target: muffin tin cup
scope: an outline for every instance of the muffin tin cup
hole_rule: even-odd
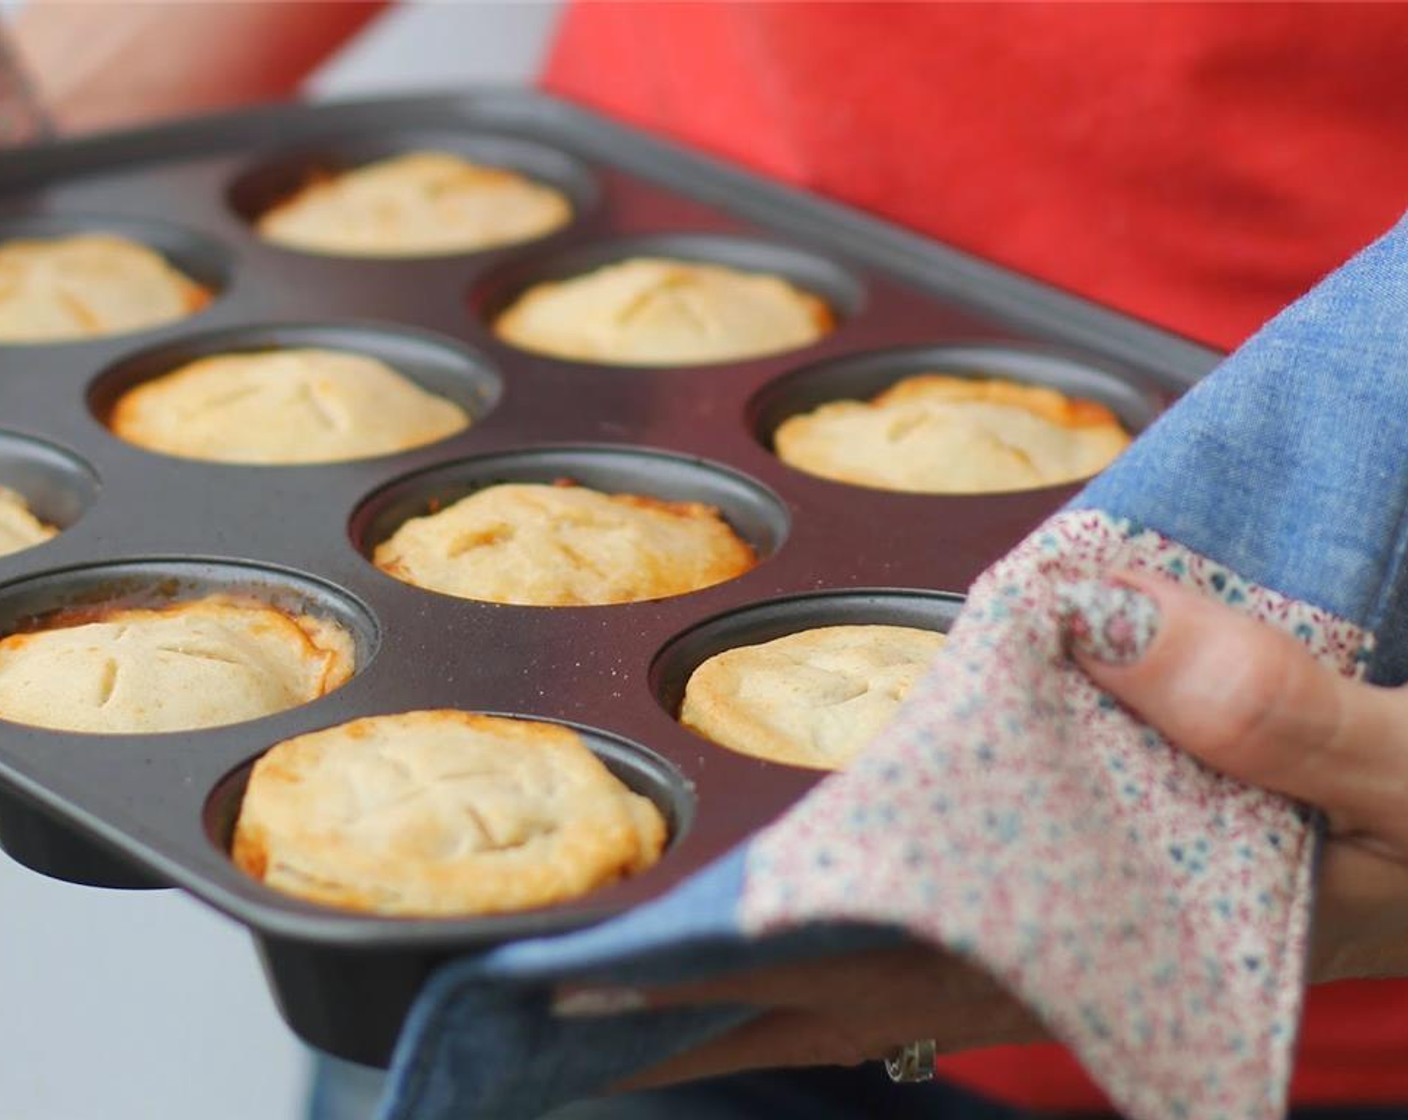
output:
[[[400,132],[354,131],[341,136],[321,136],[315,143],[266,154],[236,177],[228,189],[228,205],[252,227],[259,217],[309,184],[376,161],[419,151],[451,152],[475,163],[512,170],[563,193],[573,209],[573,225],[591,212],[600,195],[596,178],[582,162],[560,149],[508,134],[460,129],[410,128]],[[474,251],[450,250],[405,257],[368,254],[351,259],[406,260],[469,255]],[[492,247],[491,251],[522,248],[562,233],[557,230],[528,241]],[[285,251],[315,256],[329,255],[271,242]]]
[[[690,676],[704,661],[728,650],[768,642],[804,630],[835,626],[870,625],[903,626],[946,633],[960,612],[964,600],[961,595],[940,592],[889,589],[861,589],[810,594],[754,604],[705,621],[671,640],[654,659],[650,671],[651,689],[669,716],[677,717]]]
[[[95,377],[87,393],[89,407],[98,423],[107,425],[120,398],[135,387],[168,374],[199,359],[218,355],[311,348],[341,351],[378,359],[423,389],[456,403],[469,415],[472,425],[486,418],[502,393],[502,380],[487,359],[446,336],[394,326],[355,321],[343,323],[287,323],[259,325],[188,334],[125,356]]]
[[[749,422],[761,444],[771,451],[775,432],[785,420],[839,400],[868,401],[905,378],[928,372],[979,379],[998,378],[1054,389],[1070,397],[1089,399],[1108,406],[1130,433],[1138,434],[1160,414],[1163,404],[1158,395],[1112,373],[1051,348],[983,343],[956,343],[899,348],[852,355],[791,371],[768,384],[748,403]]]
[[[0,485],[18,493],[35,516],[42,522],[63,531],[73,526],[94,502],[100,487],[99,479],[91,466],[72,452],[43,440],[0,429]]]
[[[1087,391],[1139,428],[1216,362],[1211,352],[844,208],[774,185],[530,92],[485,93],[262,109],[0,155],[0,236],[106,227],[150,243],[223,293],[199,318],[90,342],[0,347],[0,484],[18,462],[37,506],[65,529],[53,542],[0,559],[0,634],[57,608],[249,585],[339,616],[359,636],[361,672],[327,697],[273,716],[221,728],[150,737],[77,735],[0,723],[0,842],[50,875],[129,886],[167,883],[189,892],[252,930],[284,1016],[311,1044],[364,1063],[383,1062],[423,978],[442,960],[500,943],[582,927],[659,897],[779,816],[822,776],[726,751],[679,726],[672,709],[689,667],[720,645],[836,621],[908,621],[943,629],[972,580],[1075,492],[1075,486],[980,497],[899,494],[841,486],[785,468],[766,447],[771,424],[814,392],[866,389],[898,376],[897,348],[957,360],[954,348],[1012,362],[993,371]],[[486,917],[403,919],[338,911],[276,893],[236,869],[224,849],[242,776],[277,741],[364,716],[442,706],[576,725],[629,783],[638,784],[674,813],[675,839],[653,869],[561,906]],[[430,593],[381,574],[366,557],[398,522],[492,481],[558,479],[716,505],[764,560],[741,577],[686,595],[611,607],[507,607]],[[117,441],[101,423],[120,389],[212,349],[315,343],[370,350],[432,389],[482,406],[469,430],[398,456],[306,467],[214,465],[153,454]],[[542,357],[507,346],[492,334],[491,316],[527,284],[638,252],[668,253],[779,272],[826,298],[840,314],[835,330],[803,350],[702,367],[616,367]],[[566,189],[578,206],[574,223],[539,242],[432,258],[319,257],[259,241],[248,220],[310,171],[430,145],[508,164]]]
[[[128,340],[150,331],[167,330],[203,322],[210,308],[218,304],[229,286],[234,266],[231,252],[219,241],[188,226],[173,224],[159,218],[134,218],[120,208],[110,213],[101,209],[88,213],[41,213],[7,217],[0,214],[0,243],[24,239],[48,239],[96,233],[117,234],[160,253],[175,268],[210,293],[210,305],[190,315],[156,325],[72,340],[23,342],[0,340],[0,363],[13,351],[16,361],[37,350],[90,344],[112,340]]]
[[[143,608],[161,607],[211,595],[227,595],[263,602],[294,613],[305,613],[337,622],[352,636],[359,670],[373,662],[378,641],[377,623],[363,606],[338,590],[305,576],[246,564],[181,559],[132,562],[55,571],[0,586],[0,635],[42,629],[55,618],[83,622],[94,610],[113,606]],[[109,842],[87,838],[46,808],[21,795],[0,788],[0,845],[17,861],[54,878],[92,886],[136,889],[167,885],[163,879],[120,855]],[[63,740],[73,751],[65,766],[71,773],[84,765],[86,758],[121,755],[136,740],[178,751],[198,748],[200,738],[227,728],[178,730],[158,735],[113,735],[71,733],[0,721],[0,735],[6,740],[29,734],[45,741]],[[132,767],[133,799],[141,801],[142,766]]]
[[[354,598],[315,577],[249,562],[198,558],[158,559],[104,563],[46,572],[0,586],[0,633],[7,634],[43,629],[47,620],[56,616],[83,615],[111,607],[154,609],[215,595],[254,600],[291,613],[307,613],[339,623],[352,637],[356,650],[358,672],[369,666],[375,655],[379,634],[374,615]]]
[[[533,285],[565,280],[634,258],[666,258],[721,266],[747,273],[778,275],[826,301],[837,326],[861,310],[865,301],[865,287],[852,272],[834,260],[784,243],[757,238],[703,234],[661,234],[621,239],[605,239],[538,256],[521,263],[509,263],[494,272],[472,290],[469,303],[490,331],[496,319]],[[604,369],[703,369],[799,352],[796,348],[728,361],[613,363],[605,360],[559,358],[526,349],[540,358],[594,366]]]
[[[80,885],[125,890],[151,890],[168,888],[170,884],[102,843],[90,840],[67,824],[23,798],[0,786],[0,846],[8,856],[29,869],[49,877]]]
[[[352,946],[331,950],[293,937],[260,937],[257,944],[281,1010],[291,1027],[309,1044],[363,1064],[384,1064],[394,1045],[396,1034],[421,984],[437,964],[454,954],[433,949],[411,957],[402,951],[366,950]],[[668,841],[657,868],[667,865],[673,852],[689,834],[697,808],[694,788],[675,767],[659,755],[636,744],[589,727],[568,724],[622,784],[651,800],[667,823]],[[221,851],[229,850],[241,799],[256,758],[241,765],[218,783],[207,800],[204,812],[204,826],[213,846]],[[486,713],[515,718],[516,713]],[[454,918],[427,920],[454,923]]]
[[[786,537],[789,523],[786,506],[778,496],[759,483],[721,464],[683,457],[658,450],[603,445],[582,447],[553,447],[507,451],[444,465],[400,479],[369,497],[353,515],[350,531],[354,545],[368,557],[406,521],[443,509],[484,488],[501,484],[575,484],[606,493],[641,495],[672,502],[702,503],[716,508],[741,539],[748,543],[761,563],[778,551]]]

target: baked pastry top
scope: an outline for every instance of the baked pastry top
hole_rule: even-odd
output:
[[[374,563],[390,575],[423,588],[463,598],[524,605],[549,606],[608,604],[662,598],[694,591],[739,576],[757,564],[756,556],[712,506],[625,494],[604,494],[579,485],[512,484],[489,486],[432,515],[409,520],[374,551]]]
[[[803,630],[766,643],[730,649],[703,662],[688,680],[679,719],[686,727],[731,750],[788,765],[827,770],[843,769],[890,720],[908,691],[929,666],[944,641],[944,634],[915,628],[884,625],[844,625]]]
[[[634,793],[610,773],[574,731],[558,725],[436,709],[366,718],[281,742],[255,764],[236,825],[231,855],[239,868],[277,890],[328,905],[386,914],[436,916],[514,911],[566,901],[651,866],[658,860],[668,835],[665,822],[651,800]]]
[[[282,711],[315,699],[340,686],[353,674],[355,652],[351,637],[336,623],[304,615],[290,614],[269,605],[221,596],[211,596],[156,609],[114,609],[95,613],[93,619],[0,638],[0,719],[46,728],[91,733],[158,733],[227,725]]]
[[[44,542],[57,535],[57,529],[44,523],[34,516],[21,495],[0,485],[0,556],[16,552]]]
[[[387,158],[313,182],[261,215],[255,226],[265,239],[299,250],[329,255],[394,256],[430,255],[472,251],[540,237],[568,223],[572,217],[572,205],[561,192],[511,170],[480,165],[448,152],[420,151]]]
[[[823,300],[776,275],[745,272],[717,265],[681,260],[636,257],[565,280],[534,285],[497,318],[493,328],[500,338],[520,348],[567,359],[626,365],[700,364],[756,357],[805,346],[829,332],[835,324],[831,309]]]
[[[833,480],[882,489],[935,493],[984,493],[1036,488],[1086,478],[1100,472],[1130,443],[1130,437],[1111,410],[1096,402],[1069,398],[1054,389],[999,380],[983,380],[938,374],[920,374],[900,381],[870,401],[836,401],[786,420],[775,432],[774,445],[779,458],[797,469]]]
[[[82,339],[152,327],[193,315],[209,303],[211,293],[173,267],[153,249],[115,234],[90,233],[50,239],[17,239],[0,244],[0,343],[43,343]]]
[[[334,462],[387,454],[435,442],[469,426],[469,417],[457,404],[428,392],[377,359],[355,353],[311,348],[214,355],[202,358],[127,391],[117,402],[110,421],[113,432],[124,440],[164,454],[196,459],[255,464],[301,464]]]

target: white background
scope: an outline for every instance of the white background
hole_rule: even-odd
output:
[[[295,1120],[302,1115],[306,1073],[304,1054],[275,1011],[251,943],[242,929],[177,892],[118,892],[73,886],[38,877],[0,855],[0,1120]],[[535,75],[556,15],[557,3],[407,3],[384,15],[312,79],[311,92],[318,97],[345,97],[486,83],[523,83]]]

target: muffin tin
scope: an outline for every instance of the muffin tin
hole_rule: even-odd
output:
[[[579,927],[658,896],[785,810],[819,775],[736,755],[684,731],[671,715],[690,670],[719,649],[835,622],[900,622],[947,628],[970,581],[1074,493],[1074,487],[977,497],[908,495],[861,489],[806,476],[780,465],[766,443],[782,417],[837,395],[867,395],[908,373],[937,366],[1045,382],[1105,401],[1136,431],[1214,364],[1214,353],[857,213],[742,173],[531,92],[479,94],[266,109],[41,148],[0,158],[0,237],[112,228],[154,244],[218,292],[206,311],[160,329],[78,343],[0,347],[0,478],[66,531],[49,543],[0,559],[0,633],[98,602],[165,602],[226,588],[335,616],[357,639],[360,672],[344,687],[305,707],[232,727],[157,736],[83,736],[0,723],[0,841],[15,858],[52,876],[113,886],[178,886],[251,928],[284,1017],[311,1044],[363,1063],[384,1062],[415,992],[438,961],[500,942]],[[567,905],[504,916],[427,920],[338,913],[274,893],[235,870],[225,852],[248,767],[273,742],[360,716],[441,706],[569,722],[620,777],[659,803],[673,828],[669,851],[653,870]],[[560,479],[718,505],[763,560],[743,577],[679,598],[606,607],[533,609],[456,600],[394,581],[365,557],[403,519],[494,481]],[[204,352],[285,345],[343,346],[376,355],[471,410],[474,426],[428,447],[359,462],[299,467],[236,466],[165,458],[119,442],[101,422],[121,390]],[[815,346],[756,360],[679,368],[619,368],[534,356],[499,343],[487,323],[525,285],[647,251],[781,272],[830,300],[840,325]],[[248,219],[315,172],[428,145],[515,167],[565,189],[578,209],[571,226],[535,242],[479,253],[396,260],[314,256],[261,243]]]

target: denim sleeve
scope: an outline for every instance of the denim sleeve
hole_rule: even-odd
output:
[[[1281,594],[1327,609],[1377,636],[1367,676],[1378,683],[1399,684],[1408,679],[1408,586],[1404,586],[1405,508],[1408,504],[1408,218],[1270,323],[1197,387],[1128,451],[1119,464],[1084,490],[1071,505],[1100,510],[1141,523]]]

